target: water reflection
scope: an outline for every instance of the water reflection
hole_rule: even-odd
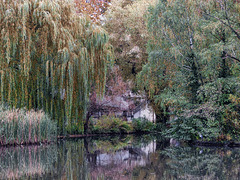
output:
[[[131,173],[135,167],[140,166],[146,166],[149,161],[149,154],[155,152],[156,148],[156,141],[146,136],[141,138],[137,137],[129,136],[124,138],[118,139],[101,140],[101,139],[93,141],[92,146],[92,151],[95,153],[88,153],[87,157],[91,157],[88,162],[90,163],[90,169],[91,179],[96,180],[100,178],[105,179],[118,179],[120,180],[131,179]],[[139,143],[144,139],[147,143]]]
[[[212,148],[186,147],[170,147],[168,143],[163,141],[158,137],[153,137],[149,136],[133,136],[117,137],[93,138],[63,141],[54,145],[4,148],[0,148],[0,179],[63,179],[96,180],[108,179],[111,180],[126,180],[130,179],[139,180],[147,179],[151,180],[168,179],[205,179],[209,180],[218,179],[240,179],[240,149]]]
[[[36,146],[30,146],[22,148],[23,147],[0,148],[0,179],[23,179],[27,177],[44,177],[44,175],[53,174],[57,174],[57,168],[55,168],[54,163],[57,159],[57,147],[58,146],[55,145],[51,146],[43,146],[40,148]]]
[[[200,148],[180,147],[177,148],[169,148],[165,149],[162,153],[170,159],[166,164],[169,168],[169,173],[175,177],[179,179],[209,179],[207,180],[214,179],[240,179],[240,149],[208,148]]]

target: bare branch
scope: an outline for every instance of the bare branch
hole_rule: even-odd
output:
[[[226,56],[239,62],[240,62],[240,59],[239,59],[235,57],[230,55],[231,54],[226,53]]]

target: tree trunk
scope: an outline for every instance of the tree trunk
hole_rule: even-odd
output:
[[[89,111],[86,116],[86,120],[84,126],[84,134],[87,134],[89,127],[89,120],[91,116],[91,114]]]

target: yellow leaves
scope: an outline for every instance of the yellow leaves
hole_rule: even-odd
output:
[[[156,4],[157,0],[151,0],[153,1],[146,0],[130,1],[132,2],[127,4],[125,0],[112,0],[111,5],[108,10],[106,14],[108,26],[112,28],[112,29],[117,28],[126,28],[130,31],[139,31],[142,37],[146,37],[147,33],[147,30],[144,17],[147,13],[147,10],[150,5],[152,5]]]
[[[236,104],[240,104],[240,97],[238,97],[232,94],[230,94],[229,96],[229,100],[230,99],[232,103]]]

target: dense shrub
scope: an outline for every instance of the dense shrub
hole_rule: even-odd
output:
[[[92,122],[93,124],[92,129],[92,133],[127,133],[132,131],[132,129],[131,124],[127,122],[113,116],[106,116],[104,115],[99,119]]]
[[[150,132],[154,131],[155,127],[155,124],[149,121],[145,118],[137,118],[132,120],[133,130],[136,132]]]
[[[80,123],[70,123],[72,124],[68,124],[66,127],[66,131],[68,135],[73,134],[83,134],[84,131],[79,124]]]
[[[51,120],[44,112],[40,111],[28,111],[17,109],[12,109],[12,110],[5,108],[2,106],[0,106],[0,145],[21,144],[28,144],[44,142],[48,142],[56,140],[57,128],[57,127],[56,123]]]

